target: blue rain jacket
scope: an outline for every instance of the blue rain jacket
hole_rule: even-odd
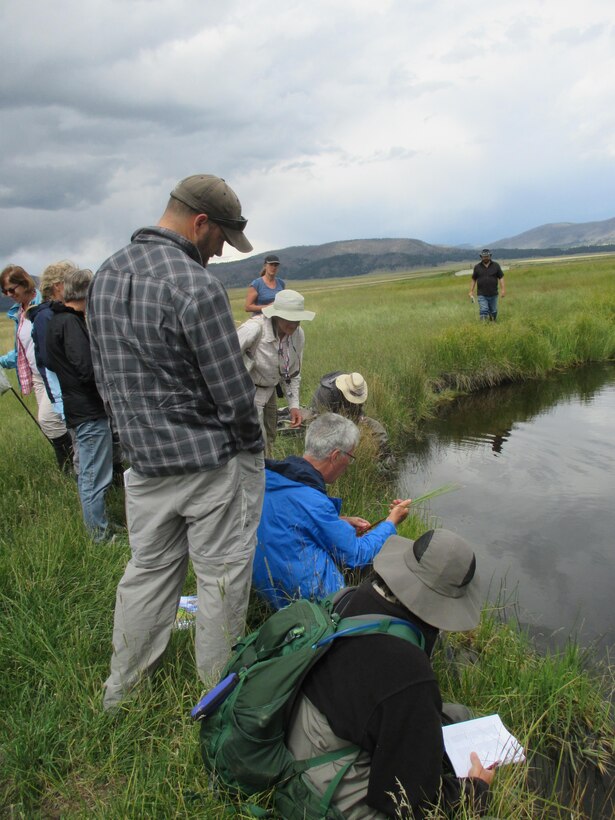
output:
[[[276,610],[288,604],[290,599],[301,597],[320,599],[344,587],[344,578],[340,567],[353,568],[369,565],[384,543],[396,530],[394,524],[384,521],[364,536],[357,536],[353,526],[339,518],[342,502],[340,498],[327,497],[325,484],[319,472],[302,458],[291,456],[283,461],[266,460],[266,486],[261,520],[258,529],[253,575],[253,586]]]

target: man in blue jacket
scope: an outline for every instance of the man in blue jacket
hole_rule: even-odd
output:
[[[369,566],[386,540],[396,533],[396,526],[407,517],[410,500],[392,502],[388,518],[368,532],[370,525],[364,518],[340,516],[342,499],[329,497],[325,488],[342,475],[354,459],[353,452],[359,442],[359,428],[351,421],[335,413],[324,413],[307,428],[304,457],[290,456],[282,461],[266,460],[266,487],[261,519],[257,534],[257,546],[254,563],[253,586],[276,610],[295,598],[322,598],[345,586],[341,567],[351,568]]]

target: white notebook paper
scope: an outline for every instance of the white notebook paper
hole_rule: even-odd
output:
[[[524,751],[518,740],[508,731],[497,714],[491,715],[443,727],[445,748],[458,777],[466,777],[471,766],[470,755],[472,751],[476,752],[485,768],[508,763],[525,761]]]

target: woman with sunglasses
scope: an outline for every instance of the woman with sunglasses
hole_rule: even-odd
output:
[[[251,282],[248,288],[245,305],[246,312],[257,314],[261,313],[263,307],[273,303],[277,293],[285,288],[285,281],[277,276],[280,263],[278,256],[272,254],[265,257],[263,268],[258,277]]]
[[[3,293],[15,301],[15,305],[9,309],[7,316],[15,322],[15,347],[0,358],[0,366],[6,369],[16,369],[18,382],[23,396],[35,392],[38,408],[38,421],[42,431],[54,447],[59,467],[67,471],[71,470],[71,439],[63,419],[55,410],[46,389],[44,381],[36,363],[34,343],[32,337],[32,324],[28,315],[29,308],[41,304],[41,295],[34,280],[21,266],[9,265],[0,273],[0,283]]]

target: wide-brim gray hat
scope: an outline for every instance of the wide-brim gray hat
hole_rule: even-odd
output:
[[[476,571],[476,559],[472,548],[462,537],[443,528],[426,532],[415,541],[396,535],[389,537],[375,558],[373,564],[375,570],[402,604],[411,612],[427,623],[439,629],[450,631],[463,631],[472,629],[478,625],[482,603],[479,577]]]
[[[262,314],[268,318],[279,317],[288,321],[311,321],[314,317],[316,313],[304,309],[304,297],[299,293],[293,290],[286,289],[278,292],[275,296],[274,302],[262,308]]]

